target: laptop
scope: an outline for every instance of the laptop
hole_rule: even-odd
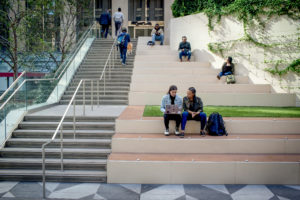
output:
[[[165,114],[178,114],[180,111],[179,107],[176,105],[166,105],[166,109]]]

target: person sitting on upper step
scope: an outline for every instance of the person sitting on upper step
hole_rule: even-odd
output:
[[[218,80],[219,78],[219,81],[222,76],[233,75],[234,73],[234,64],[232,62],[232,57],[229,56],[226,61],[226,63],[225,61],[222,67],[222,71],[217,75]]]
[[[158,25],[160,24],[156,24],[154,28],[151,33],[152,39],[152,44],[155,45],[155,41],[160,41],[160,45],[163,45],[164,41],[164,34],[162,28]]]
[[[187,37],[185,36],[182,37],[182,41],[179,45],[179,49],[178,47],[179,53],[179,58],[182,63],[182,58],[183,56],[187,56],[188,57],[188,61],[190,61],[191,55],[191,46],[189,42],[187,42]]]
[[[205,134],[204,129],[206,124],[207,118],[206,113],[203,112],[203,103],[201,99],[201,98],[196,96],[196,90],[194,87],[190,87],[187,92],[187,96],[183,98],[183,108],[184,112],[182,113],[182,117],[181,128],[182,132],[178,135],[181,137],[184,137],[184,133],[187,121],[188,120],[193,120],[200,121],[201,123],[200,135],[205,136]]]
[[[176,120],[175,135],[179,135],[179,128],[181,121],[182,100],[182,98],[176,94],[177,92],[177,88],[175,85],[171,85],[173,86],[170,86],[167,94],[163,97],[160,110],[164,113],[164,119],[165,129],[165,133],[164,131],[165,136],[169,136],[169,121],[171,120]],[[176,106],[178,110],[174,109],[172,114],[168,108],[166,107],[170,105],[172,105]]]

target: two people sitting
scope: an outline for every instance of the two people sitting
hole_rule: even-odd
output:
[[[222,71],[217,75],[217,79],[219,79],[220,80],[222,76],[234,75],[234,69],[235,71],[234,64],[232,62],[232,57],[229,56],[225,62],[224,63],[222,67]]]
[[[164,113],[165,133],[164,131],[165,136],[169,136],[169,121],[174,119],[176,123],[175,132],[176,136],[184,137],[186,124],[188,120],[193,120],[200,121],[200,135],[205,136],[204,128],[206,124],[207,118],[206,114],[203,111],[203,103],[200,97],[196,97],[196,90],[194,87],[190,87],[187,91],[187,96],[182,99],[177,93],[177,87],[173,84],[169,89],[167,94],[163,97],[160,110]],[[179,127],[181,123],[181,132],[179,132]],[[181,114],[182,109],[185,111]]]
[[[162,29],[159,25],[160,24],[156,24],[154,28],[151,33],[152,39],[152,45],[155,45],[155,41],[160,41],[160,45],[163,45],[164,43],[164,33]]]
[[[188,37],[184,36],[182,37],[182,41],[179,45],[178,52],[179,50],[179,56],[180,62],[182,62],[182,58],[183,56],[187,56],[188,57],[188,61],[190,61],[191,57],[191,45],[188,41],[187,43],[187,38]]]

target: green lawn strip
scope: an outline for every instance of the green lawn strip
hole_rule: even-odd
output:
[[[224,106],[205,106],[204,108],[204,112],[208,115],[209,115],[213,112],[218,112],[224,117],[267,117],[274,118],[272,117],[281,118],[300,118],[300,107],[246,107]],[[149,105],[145,107],[145,108],[143,116],[146,117],[161,117],[164,115],[163,114],[160,110],[160,106],[149,106]]]

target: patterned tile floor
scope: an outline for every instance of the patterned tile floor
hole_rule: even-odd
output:
[[[48,199],[75,199],[98,200],[231,200],[300,200],[300,185],[291,186],[293,185],[170,185],[124,184],[107,184],[85,183],[47,183],[46,187]],[[0,182],[0,198],[2,199],[13,200],[42,199],[42,184],[39,182]]]

